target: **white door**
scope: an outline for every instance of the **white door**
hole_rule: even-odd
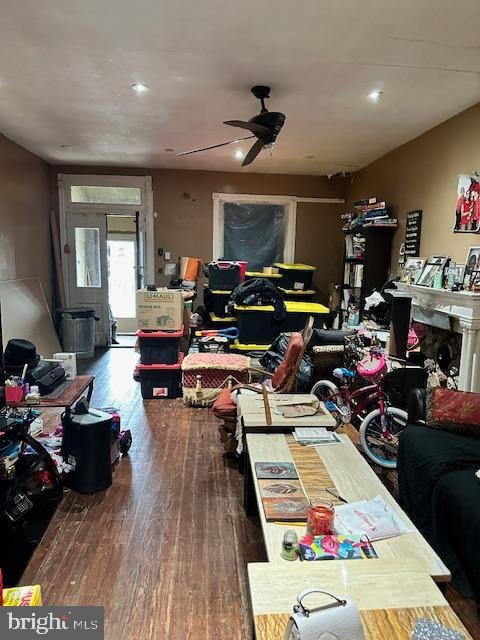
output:
[[[106,215],[99,213],[69,213],[67,215],[68,259],[69,307],[85,307],[94,308],[98,319],[96,323],[96,346],[110,346],[111,338],[108,303],[107,248],[107,234]]]

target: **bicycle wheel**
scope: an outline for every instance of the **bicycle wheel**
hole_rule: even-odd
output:
[[[380,416],[380,410],[376,409],[369,413],[363,420],[359,430],[361,443],[363,449],[368,457],[377,464],[385,468],[395,469],[397,461],[398,439],[399,435],[406,426],[408,417],[406,411],[395,407],[386,407],[385,411],[385,415],[387,422],[387,427],[391,437],[388,439],[384,436]]]
[[[340,392],[337,386],[329,380],[321,380],[314,384],[310,393],[317,396],[321,402],[326,402],[330,401],[336,404],[339,408],[343,408],[343,400]],[[336,422],[336,429],[341,425],[343,421],[341,413],[335,409],[330,411]]]

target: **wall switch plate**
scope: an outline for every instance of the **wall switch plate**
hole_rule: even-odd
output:
[[[165,266],[165,275],[174,275],[176,272],[176,263],[166,263]]]
[[[165,251],[164,253],[164,257],[167,261],[171,259],[171,252],[169,251]]]

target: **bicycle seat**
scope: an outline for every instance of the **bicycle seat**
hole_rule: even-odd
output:
[[[335,377],[340,378],[354,378],[356,374],[355,372],[343,367],[342,368],[338,368],[334,369],[333,374]]]

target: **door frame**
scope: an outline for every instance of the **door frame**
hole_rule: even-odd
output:
[[[139,227],[145,238],[145,255],[144,266],[145,282],[153,282],[155,277],[154,234],[154,218],[152,180],[151,176],[100,175],[94,174],[69,174],[57,173],[57,179],[59,202],[59,226],[60,234],[62,274],[65,290],[66,305],[71,306],[69,279],[70,262],[68,258],[68,213],[75,213],[117,215],[134,215],[139,211]],[[141,205],[80,203],[71,202],[71,186],[115,186],[139,188],[141,192]]]

